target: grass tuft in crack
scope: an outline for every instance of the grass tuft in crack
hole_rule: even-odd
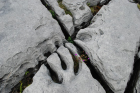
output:
[[[96,13],[100,10],[102,6],[99,5],[95,6],[90,6],[90,3],[87,3],[87,7],[88,5],[89,7],[90,8],[92,13],[94,14],[92,15],[96,15]]]
[[[65,13],[70,15],[71,17],[72,15],[72,13],[62,4],[62,0],[58,0],[59,7],[63,9],[64,9]]]
[[[140,10],[140,4],[137,4],[138,9]]]
[[[22,93],[25,88],[29,86],[32,82],[33,74],[32,75],[31,71],[26,71],[24,77],[26,78],[24,78],[14,87],[10,93]]]

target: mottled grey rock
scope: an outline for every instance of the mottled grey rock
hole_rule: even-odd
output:
[[[70,36],[74,33],[74,26],[72,17],[68,14],[67,15],[63,9],[59,7],[58,2],[58,0],[44,0],[48,6],[49,5],[52,9],[54,12],[55,10],[56,16],[59,20],[62,25],[63,25]]]
[[[100,3],[101,0],[87,0],[90,6],[95,6]]]
[[[68,15],[64,15],[59,17],[58,18],[63,26],[64,26],[66,30],[70,36],[73,34],[75,29],[74,28],[73,20],[71,16],[67,14]]]
[[[53,53],[52,55],[48,57],[47,61],[50,66],[54,72],[56,72],[59,78],[59,80],[63,80],[61,84],[54,83],[50,77],[50,75],[48,70],[43,64],[40,69],[37,73],[33,78],[33,83],[24,90],[23,93],[57,93],[105,93],[104,89],[102,87],[96,80],[92,78],[91,74],[87,66],[82,62],[83,63],[79,62],[80,66],[81,64],[81,69],[80,69],[78,74],[76,76],[74,73],[73,69],[74,63],[70,53],[69,53],[68,49],[61,46],[57,51],[57,53]],[[65,70],[62,69],[61,64],[60,57],[64,61],[67,66],[67,69]],[[60,59],[58,56],[59,53]]]
[[[64,41],[64,36],[57,22],[54,20],[49,12],[42,4],[39,0],[29,0],[31,1],[25,0],[21,1],[15,0],[1,0],[0,3],[0,46],[1,44],[0,51],[0,93],[9,93],[9,92],[13,86],[19,82],[28,68],[34,67],[38,64],[38,60],[44,60],[45,58],[43,55],[49,51],[53,53],[56,49],[55,45],[62,45],[63,39]]]
[[[91,25],[87,28],[80,30],[76,37],[75,43],[77,43],[87,53],[90,59],[92,65],[99,71],[102,76],[102,77],[107,83],[110,88],[116,93],[124,93],[124,91],[127,85],[127,83],[130,78],[130,73],[132,72],[133,68],[134,61],[134,57],[137,52],[138,45],[140,38],[140,27],[139,29],[140,23],[140,13],[135,4],[131,3],[127,0],[111,0],[109,4],[102,7],[101,9],[93,19]]]
[[[74,25],[79,28],[83,27],[82,26],[81,27],[82,23],[86,22],[85,23],[89,21],[92,17],[93,16],[90,9],[87,5],[86,3],[88,2],[85,0],[72,0],[74,1],[68,0],[63,0],[62,2],[72,14],[74,19]]]

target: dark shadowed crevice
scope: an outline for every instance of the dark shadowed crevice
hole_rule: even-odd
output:
[[[48,10],[49,11],[51,12],[52,16],[58,23],[61,28],[62,31],[66,39],[70,36],[65,28],[56,16],[57,16],[55,12],[54,10],[53,12],[53,8],[51,6],[47,5],[45,1],[43,0],[41,0],[42,3]]]
[[[32,84],[34,75],[36,74],[39,69],[40,69],[41,65],[45,63],[45,61],[39,61],[38,65],[37,65],[33,68],[29,68],[25,73],[25,75],[24,75],[22,80],[12,88],[10,93],[19,93],[23,92],[23,90],[31,84]]]
[[[107,93],[114,93],[107,84],[107,82],[103,79],[102,75],[98,69],[91,64],[90,59],[86,60],[88,61],[84,61],[87,66],[89,69],[93,78],[97,80],[102,86],[106,92]],[[89,56],[84,53],[83,52],[84,50],[76,44],[74,42],[74,44],[77,48],[78,50],[78,54],[79,52],[81,56],[83,53],[86,57],[87,55],[87,59],[88,57]]]
[[[66,64],[61,58],[59,54],[57,53],[59,57],[61,62],[61,66],[63,70],[66,70],[67,69],[67,65]]]
[[[39,63],[35,68],[31,68],[27,70],[25,74],[23,79],[22,79],[20,83],[18,83],[13,89],[12,87],[12,91],[9,93],[20,93],[20,89],[21,83],[22,82],[23,89],[21,90],[23,90],[29,85],[32,83],[32,79],[33,77],[40,68],[42,64],[45,64],[48,69],[49,69],[50,75],[52,79],[55,83],[61,84],[63,80],[59,80],[58,77],[57,73],[54,72],[44,59],[43,61],[39,61]],[[98,73],[97,69],[91,65],[90,60],[85,61],[86,64],[90,70],[91,73],[93,77],[94,78],[100,82],[100,83],[103,87],[105,89],[106,93],[113,93],[106,83],[102,78],[100,73]],[[61,28],[62,31],[65,37],[65,39],[68,39],[69,35],[70,36],[63,25],[62,24],[58,19],[56,16],[57,16],[55,12],[53,10],[51,6],[47,5],[46,4],[44,0],[40,0],[42,3],[48,10],[49,11],[51,12],[52,16],[58,23]],[[80,25],[83,27],[79,29],[75,27],[75,30],[73,35],[72,36],[72,40],[74,40],[75,39],[77,34],[80,29],[83,29],[89,26],[90,24],[91,19],[89,22],[84,22]],[[77,62],[76,64],[76,60],[72,55],[72,57],[74,61],[74,71],[75,75],[77,73],[79,68],[79,63]],[[67,69],[67,67],[64,61],[62,60],[61,59],[59,55],[58,55],[61,61],[61,65],[64,71],[65,70]],[[52,54],[49,52],[48,52],[43,55],[47,57],[48,57]],[[80,54],[81,53],[82,53],[83,50],[79,47],[77,46]],[[57,48],[59,47],[57,43],[57,41],[55,44]],[[109,1],[104,4],[109,4],[107,3],[111,0],[106,0]],[[74,44],[75,46],[77,45],[75,44]],[[1,78],[0,80],[1,82]]]
[[[52,79],[55,83],[61,84],[63,80],[59,80],[58,76],[56,72],[52,70],[48,63],[45,64],[45,65],[49,71],[50,73],[50,75]]]
[[[106,5],[112,0],[103,0],[104,1],[98,4],[100,5]]]
[[[51,54],[51,52],[46,52],[48,53],[44,53],[45,58],[46,57],[49,57]]]
[[[132,74],[131,72],[131,77],[127,84],[127,85],[126,89],[124,93],[133,93],[134,88],[135,89],[137,81],[138,81],[140,70],[140,57],[139,59],[138,55],[135,55],[134,59],[133,72]],[[139,46],[138,51],[140,51],[140,47]]]
[[[73,60],[74,64],[74,68],[73,66],[74,70],[74,74],[77,75],[79,68],[79,62],[78,59],[79,61],[78,57],[77,59],[73,56],[75,55],[71,55],[73,54],[69,51]]]

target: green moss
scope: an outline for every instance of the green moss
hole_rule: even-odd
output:
[[[49,10],[52,15],[52,17],[56,17],[56,15],[54,11],[53,10]]]
[[[72,39],[70,38],[72,37],[68,37],[67,41],[71,43],[74,43]]]
[[[30,72],[28,71],[26,71],[25,74],[26,75]]]
[[[140,10],[140,4],[137,4],[138,9]]]
[[[87,3],[88,6],[90,6],[90,3]]]
[[[62,4],[62,0],[58,0],[59,7],[63,9],[64,9],[65,13],[70,15],[71,17],[72,15],[72,13]]]

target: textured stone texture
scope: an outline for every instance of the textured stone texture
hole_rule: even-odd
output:
[[[131,73],[133,69],[134,59],[135,54],[137,53],[138,43],[140,39],[140,27],[139,29],[140,23],[140,13],[135,4],[130,2],[127,0],[113,0],[107,5],[102,7],[101,9],[93,19],[91,25],[87,28],[80,30],[76,37],[77,41],[76,39],[75,41],[79,46],[83,48],[83,49],[88,55],[92,64],[100,73],[111,89],[116,93],[124,93],[127,83],[130,77],[130,73]]]
[[[37,73],[33,78],[33,83],[22,92],[25,93],[59,93],[105,93],[104,89],[102,87],[96,80],[92,78],[91,74],[87,66],[83,62],[79,62],[80,66],[79,73],[75,75],[74,74],[73,67],[74,65],[73,60],[70,53],[69,53],[68,49],[62,46],[59,49],[58,47],[57,53],[53,53],[52,55],[48,57],[47,61],[50,66],[52,69],[52,70],[56,72],[59,78],[59,80],[63,80],[62,84],[60,84],[54,83],[50,77],[48,69],[43,65],[42,65],[40,69]],[[60,57],[64,61],[67,66],[67,69],[65,70],[62,69],[61,64]],[[73,51],[78,54],[75,50],[75,47],[72,45],[68,45],[70,44],[66,45],[74,49]],[[58,56],[59,53],[60,59]]]
[[[74,33],[74,26],[72,17],[68,14],[67,15],[63,9],[59,7],[58,2],[57,0],[43,0],[45,1],[47,5],[51,7],[54,12],[55,10],[56,16],[59,20],[62,25],[63,25],[70,36]]]
[[[63,0],[62,2],[72,14],[74,19],[74,25],[79,28],[83,27],[79,25],[82,25],[82,23],[87,22],[92,18],[92,14],[90,9],[87,5],[86,3],[88,2],[85,0],[72,0],[74,1],[68,0]]]
[[[56,49],[55,45],[62,45],[62,43],[64,39],[64,35],[63,35],[59,26],[57,22],[54,20],[49,12],[42,4],[39,0],[24,0],[20,1],[16,0],[1,0],[0,3],[0,46],[1,44],[0,51],[0,93],[9,93],[10,89],[21,80],[24,74],[27,69],[33,67],[38,64],[38,60],[42,60],[45,58],[43,54],[49,51],[53,53]]]

